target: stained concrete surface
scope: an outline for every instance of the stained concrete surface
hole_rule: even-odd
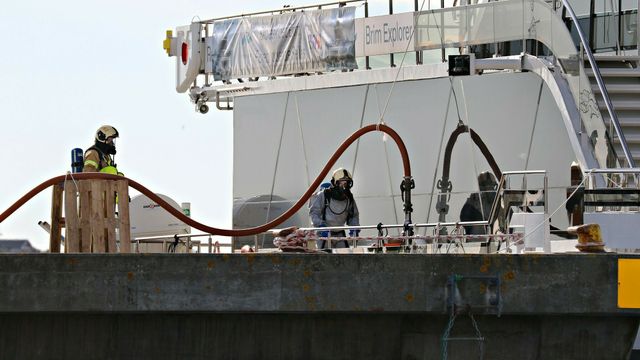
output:
[[[389,255],[263,254],[237,255],[190,254],[127,255],[107,254],[82,255],[40,254],[35,255],[0,255],[0,358],[41,359],[178,359],[251,359],[255,358],[280,359],[405,359],[442,358],[441,339],[450,320],[447,304],[452,301],[459,312],[451,332],[453,337],[477,336],[467,312],[473,313],[484,342],[485,359],[628,359],[640,316],[639,310],[617,308],[617,254],[527,255]],[[450,360],[476,358],[480,350],[476,341],[452,341],[447,348]]]

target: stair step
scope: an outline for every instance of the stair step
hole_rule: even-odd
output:
[[[605,85],[610,96],[632,157],[636,163],[640,165],[640,63],[640,55],[625,56],[621,55],[603,55],[595,54],[600,72],[605,81]],[[585,73],[590,79],[592,85],[591,89],[597,102],[607,129],[611,128],[609,115],[603,100],[601,92],[597,85],[588,61],[585,61]],[[626,163],[620,144],[619,138],[612,133],[614,147],[622,164]]]
[[[620,125],[625,133],[632,133],[640,135],[640,115],[636,115],[635,117],[631,118],[620,118],[620,114],[618,114],[618,118]],[[605,110],[602,114],[603,121],[608,129],[611,122],[607,112]]]
[[[640,77],[640,70],[636,68],[601,68],[600,73],[602,77]],[[589,68],[585,70],[586,75],[593,78],[593,69]]]
[[[628,146],[635,145],[640,145],[640,136],[627,136],[627,134],[625,134],[625,138]],[[619,143],[619,138],[617,137],[614,138],[614,143],[617,144]],[[640,151],[640,147],[636,150]]]
[[[640,83],[630,83],[628,84],[605,84],[608,94],[633,94],[640,93]],[[600,90],[596,83],[596,85],[592,85],[592,90],[594,94],[600,94]]]
[[[640,99],[636,100],[612,100],[613,109],[618,111],[623,110],[640,110]],[[606,107],[605,102],[598,98],[597,102],[599,107],[602,111],[606,111]]]
[[[640,55],[602,55],[594,54],[594,58],[595,58],[597,62],[621,62],[640,61]]]
[[[624,110],[618,109],[616,112],[618,116],[617,116],[621,121],[632,122],[639,122],[640,124],[640,111],[635,109],[628,110]],[[608,112],[603,110],[602,115],[604,116],[608,116]]]
[[[640,141],[640,128],[636,127],[628,127],[622,126],[622,129],[626,139],[629,141],[629,139],[634,139],[634,141]],[[608,130],[610,126],[610,125],[607,121],[606,126]],[[613,137],[617,138],[617,135]],[[613,132],[615,135],[615,130]]]
[[[640,133],[637,131],[632,131],[628,128],[623,127],[623,132],[624,136],[628,143],[630,147],[632,142],[637,145],[639,150],[640,150]],[[615,131],[615,129],[609,125],[605,126],[609,132],[615,140],[616,141],[618,141],[618,137]]]

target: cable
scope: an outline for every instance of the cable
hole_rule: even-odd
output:
[[[536,108],[535,115],[534,113],[533,125],[530,138],[525,165],[524,169],[528,171],[528,166],[530,158],[532,145],[533,143],[533,138],[535,134],[536,127],[538,116],[539,109],[540,107],[541,97],[544,85],[544,80],[541,79],[540,87],[539,89]],[[524,178],[523,176],[523,180],[524,182]]]
[[[453,93],[454,99],[455,102],[457,115],[459,123],[462,123],[463,125],[463,122],[461,118],[460,113],[457,96],[453,82],[453,77],[449,75],[449,79],[451,84],[451,89]]]
[[[78,184],[77,183],[73,176],[73,173],[69,171],[68,171],[65,176],[64,183],[66,186],[67,176],[69,176],[70,177],[74,184],[76,190],[76,194],[80,193],[79,192]]]
[[[429,222],[430,214],[432,207],[433,202],[433,198],[435,195],[435,189],[437,181],[436,182],[437,176],[437,170],[440,166],[440,161],[443,147],[442,146],[444,141],[444,137],[450,106],[453,87],[451,87],[447,103],[440,140],[440,144],[438,148],[438,155],[436,165],[436,170],[434,171],[434,175],[432,181],[431,195],[429,199],[429,204],[427,208],[427,216],[425,222]],[[425,236],[426,234],[426,227],[425,229]]]

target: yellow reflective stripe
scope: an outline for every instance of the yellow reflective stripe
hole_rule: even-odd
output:
[[[94,162],[96,161],[90,160],[85,160],[84,165],[85,166],[89,165],[95,167],[97,170],[99,167],[98,163]]]
[[[101,173],[105,173],[110,174],[117,175],[118,172],[116,168],[112,166],[107,166],[101,169],[100,170]]]

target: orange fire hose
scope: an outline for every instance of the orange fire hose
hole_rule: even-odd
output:
[[[110,180],[128,180],[129,186],[141,192],[171,214],[186,224],[203,232],[223,236],[245,236],[259,234],[275,227],[285,221],[294,214],[308,201],[337,160],[352,143],[364,134],[374,131],[381,131],[387,134],[396,142],[402,158],[405,178],[411,178],[411,172],[408,152],[400,136],[392,129],[386,125],[379,124],[366,126],[356,131],[342,143],[329,160],[318,176],[301,198],[287,211],[275,219],[260,226],[242,229],[222,229],[209,226],[196,221],[176,209],[154,193],[134,180],[120,176],[101,173],[78,173],[70,175],[63,175],[52,178],[42,183],[23,196],[0,215],[0,223],[33,197],[50,186],[58,184],[68,179],[81,180],[97,179]]]

